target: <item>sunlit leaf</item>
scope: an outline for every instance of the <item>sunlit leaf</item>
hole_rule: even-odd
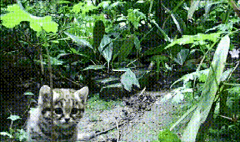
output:
[[[6,119],[9,119],[13,121],[15,121],[21,119],[20,116],[16,115],[11,115]]]
[[[71,11],[72,12],[74,12],[76,14],[80,12],[82,7],[83,7],[84,3],[83,2],[79,2],[79,3],[74,5]]]
[[[222,33],[214,33],[210,34],[205,34],[189,35],[183,35],[183,37],[174,41],[164,48],[166,49],[173,46],[177,44],[181,45],[190,44],[196,42],[203,42],[207,40],[208,41],[216,42],[219,38],[221,34]]]
[[[58,4],[66,4],[71,3],[71,2],[64,0],[60,0],[55,2]]]
[[[124,88],[130,92],[133,85],[135,85],[140,88],[140,85],[137,78],[136,79],[136,75],[129,69],[121,76],[121,83],[123,84]]]
[[[188,11],[188,19],[192,19],[194,13],[197,9],[199,5],[200,1],[201,0],[193,0],[195,1],[191,1],[191,5],[189,10]]]
[[[18,138],[20,142],[26,139],[27,139],[28,135],[27,136],[27,132],[22,129],[17,129],[18,133],[16,135],[17,139]]]
[[[6,132],[0,132],[0,135],[4,136],[8,136],[9,138],[13,138],[13,137],[10,133]]]
[[[220,80],[223,81],[225,81],[229,76],[231,72],[232,74],[233,69],[229,69],[225,71],[224,71],[222,75]]]
[[[141,19],[146,19],[146,17],[143,13],[138,10],[140,9],[128,9],[128,20],[133,24],[134,28],[138,29],[139,23]]]
[[[158,135],[158,141],[161,142],[180,142],[182,141],[178,138],[177,134],[174,133],[168,129],[161,131]]]
[[[23,9],[21,9],[19,5],[15,4],[13,5],[9,5],[7,9],[8,13],[1,16],[2,23],[5,27],[10,28],[12,28],[20,24],[20,22],[25,21],[31,22],[30,23],[30,27],[35,31],[39,32],[43,29],[47,32],[52,32],[56,33],[58,28],[58,24],[52,20],[51,16],[40,17],[34,16],[30,14]]]
[[[227,57],[229,48],[230,46],[230,39],[228,35],[225,35],[221,40],[215,52],[209,73],[206,81],[204,85],[204,88],[201,95],[200,101],[188,125],[183,134],[182,140],[185,141],[195,141],[200,125],[204,123],[209,113],[215,98],[215,97],[221,77],[223,72]]]
[[[31,92],[25,92],[24,95],[31,96],[35,95]]]
[[[179,23],[177,19],[176,19],[174,14],[171,14],[171,16],[179,32],[182,33],[182,30]]]

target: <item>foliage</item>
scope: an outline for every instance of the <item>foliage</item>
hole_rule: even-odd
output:
[[[125,73],[121,76],[121,83],[123,84],[124,88],[130,92],[133,85],[135,85],[140,88],[139,82],[138,81],[134,73],[129,69],[127,69]]]
[[[19,5],[13,4],[15,5],[8,6],[8,8],[6,9],[9,13],[6,14],[2,16],[1,15],[2,25],[8,28],[12,28],[18,25],[23,21],[27,21],[30,22],[30,27],[35,31],[39,32],[43,29],[48,32],[55,32],[56,34],[58,25],[57,23],[52,21],[51,16],[39,17],[34,16],[28,13],[22,9],[21,9]]]
[[[158,134],[158,141],[155,142],[181,142],[181,141],[176,134],[167,129],[162,131]]]
[[[72,86],[90,85],[94,83],[93,78],[117,76],[125,89],[131,92],[133,84],[140,88],[146,87],[140,86],[137,76],[133,70],[143,69],[147,72],[151,72],[149,77],[154,84],[161,83],[173,83],[171,87],[177,87],[170,96],[166,96],[165,100],[172,98],[173,102],[179,103],[187,101],[189,110],[173,125],[172,129],[187,116],[194,112],[193,116],[183,134],[183,141],[194,141],[197,136],[198,130],[208,117],[212,114],[231,121],[219,129],[224,133],[239,132],[239,130],[233,131],[239,124],[239,113],[236,113],[239,108],[239,71],[239,26],[240,20],[238,13],[239,3],[224,0],[220,1],[156,1],[150,0],[142,1],[138,0],[128,1],[121,0],[105,1],[31,1],[23,0],[13,4],[9,2],[0,2],[2,11],[0,29],[2,46],[0,50],[0,69],[5,84],[10,84],[14,88],[25,81],[33,81],[42,84],[48,82],[47,62],[50,55],[50,63],[53,68],[54,79],[55,85],[67,87]],[[23,140],[22,128],[15,131],[4,132],[0,133],[13,139]],[[29,72],[24,77],[21,71],[7,75],[4,70],[15,70],[19,68],[24,71],[28,70],[35,71],[31,77]],[[225,60],[229,48],[231,57]],[[219,105],[214,112],[209,108]],[[222,105],[230,111],[224,113]],[[12,74],[20,76],[8,79]],[[226,72],[222,69],[226,63]],[[171,131],[163,131],[167,135]],[[181,84],[182,82],[182,87],[175,86]],[[24,95],[32,95],[31,92]],[[125,73],[113,71],[123,71]]]
[[[27,136],[26,132],[22,129],[14,129],[12,128],[13,122],[18,120],[21,119],[20,116],[16,115],[11,115],[7,118],[11,120],[11,126],[9,128],[9,132],[0,132],[0,136],[1,135],[5,137],[7,137],[12,140],[17,140],[21,142],[26,140]]]

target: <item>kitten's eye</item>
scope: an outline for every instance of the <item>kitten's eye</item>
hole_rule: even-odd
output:
[[[55,111],[56,114],[62,114],[63,112],[61,108],[56,108]]]
[[[77,108],[73,108],[71,112],[71,114],[77,114],[78,113],[78,109]]]

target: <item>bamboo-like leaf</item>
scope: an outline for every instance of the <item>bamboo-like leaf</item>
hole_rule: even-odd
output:
[[[67,32],[64,32],[64,33],[79,45],[84,46],[86,46],[92,49],[93,49],[92,45],[87,41],[83,39],[80,39],[80,37],[74,35]]]
[[[182,141],[187,142],[193,142],[195,141],[198,130],[201,124],[204,123],[212,106],[220,81],[226,61],[230,44],[230,39],[228,35],[226,35],[226,36],[222,38],[216,50],[211,66],[208,76],[207,80],[204,85],[204,89],[201,95],[201,98],[197,108],[196,109],[188,125],[183,134]]]
[[[90,70],[100,70],[105,68],[105,66],[103,65],[90,65],[82,70],[85,70],[83,71]]]
[[[203,42],[207,40],[209,41],[209,40],[213,42],[217,41],[220,35],[221,35],[220,31],[219,33],[205,34],[200,34],[202,33],[195,35],[183,35],[183,37],[174,41],[165,47],[165,49],[166,49],[173,46],[177,44],[182,45],[189,44],[199,41],[199,42]]]
[[[194,13],[198,7],[198,6],[200,2],[200,0],[194,0],[196,1],[192,1],[191,6],[188,12],[188,19],[192,19],[192,17]]]

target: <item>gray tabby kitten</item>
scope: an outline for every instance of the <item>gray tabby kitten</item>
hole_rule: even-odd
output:
[[[35,110],[31,112],[30,116],[27,122],[28,141],[44,142],[53,141],[77,141],[78,137],[78,130],[77,125],[83,115],[87,99],[88,94],[89,92],[88,87],[84,87],[81,89],[76,91],[72,89],[53,89],[53,109],[54,107],[53,116],[53,125],[52,127],[51,120],[51,113],[50,102],[51,98],[50,87],[45,85],[40,88],[39,95],[38,106]],[[54,140],[50,137],[53,132]],[[54,127],[54,131],[50,128]]]

